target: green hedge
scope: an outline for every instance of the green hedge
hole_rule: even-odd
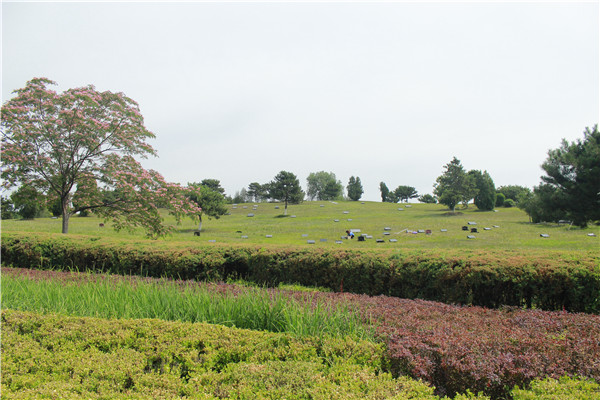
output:
[[[600,313],[600,257],[592,252],[531,252],[467,250],[411,250],[391,252],[357,251],[322,248],[298,248],[206,245],[198,246],[175,242],[118,242],[108,239],[47,234],[6,233],[2,237],[2,264],[20,267],[88,270],[117,274],[204,280],[240,278],[263,284],[298,283],[305,285],[326,287],[334,290],[373,295],[388,295],[405,298],[418,298],[453,303],[498,307],[502,305],[536,307],[540,309],[595,313]]]
[[[433,389],[424,383],[404,377],[396,379],[381,370],[383,346],[372,342],[347,339],[298,339],[289,335],[245,330],[201,323],[170,322],[152,319],[130,320],[111,320],[2,310],[3,339],[2,399],[31,399],[50,398],[73,399],[172,399],[176,398],[205,399],[383,399],[409,399],[436,400]],[[464,395],[463,399],[488,397]]]

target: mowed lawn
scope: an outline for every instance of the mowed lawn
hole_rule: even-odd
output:
[[[208,219],[205,215],[201,236],[193,236],[198,225],[190,219],[184,220],[181,225],[176,226],[174,218],[165,213],[165,222],[175,226],[174,234],[161,240],[203,244],[209,243],[286,245],[320,247],[335,247],[347,249],[368,249],[379,248],[388,250],[407,248],[523,249],[584,250],[600,250],[600,227],[592,225],[585,229],[555,224],[532,224],[525,213],[517,208],[499,208],[495,211],[481,212],[472,204],[467,209],[457,208],[458,215],[449,215],[448,210],[445,206],[434,204],[405,203],[308,201],[297,205],[288,205],[288,216],[283,217],[284,205],[279,203],[255,203],[228,205],[230,214],[217,219]],[[101,219],[94,217],[81,217],[75,216],[70,219],[69,233],[97,237],[119,237],[123,239],[139,239],[145,236],[142,229],[133,232],[117,232],[112,229],[110,221],[100,228]],[[2,220],[2,228],[4,232],[16,231],[61,233],[61,219],[39,218],[34,220]],[[359,242],[357,237],[352,240],[342,240],[346,230],[360,230],[357,236],[365,233],[373,238]],[[412,233],[429,229],[431,233]],[[471,228],[476,228],[478,233],[471,233]],[[470,231],[461,230],[466,225]],[[550,237],[540,237],[545,233]],[[476,237],[469,240],[468,235]]]

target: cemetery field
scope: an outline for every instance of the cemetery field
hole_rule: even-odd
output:
[[[449,215],[447,207],[436,204],[407,204],[403,203],[306,201],[300,204],[288,206],[288,215],[284,216],[283,203],[256,203],[228,205],[229,214],[216,219],[204,216],[201,235],[194,236],[198,224],[187,218],[177,226],[173,217],[165,214],[165,222],[174,226],[173,234],[160,241],[179,242],[183,245],[216,243],[235,244],[285,245],[350,249],[383,249],[387,250],[429,248],[520,250],[597,250],[600,246],[600,227],[593,225],[583,229],[565,224],[533,224],[528,222],[528,216],[518,208],[499,208],[495,211],[481,212],[472,204],[466,209],[457,208],[457,215]],[[141,229],[134,232],[115,232],[108,221],[103,228],[98,225],[104,221],[93,216],[87,217],[73,216],[70,221],[69,233],[73,235],[88,235],[92,237],[130,239],[135,240],[145,238],[145,233]],[[3,232],[36,232],[61,233],[61,219],[38,218],[34,220],[3,220],[2,227]],[[355,230],[356,236],[353,240],[343,239],[346,230]],[[369,235],[365,241],[359,241],[357,236]],[[462,230],[465,225],[469,231]],[[471,232],[474,227],[478,232]]]

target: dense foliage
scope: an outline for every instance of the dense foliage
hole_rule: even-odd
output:
[[[187,331],[187,339],[175,339],[171,325],[145,320],[114,323],[111,328],[103,321],[6,312],[11,317],[17,315],[18,325],[12,319],[3,319],[4,343],[20,342],[16,347],[5,347],[3,383],[24,385],[20,374],[15,374],[15,368],[30,368],[28,383],[32,392],[45,389],[39,381],[45,380],[57,385],[62,367],[78,365],[78,360],[62,360],[72,349],[82,349],[79,359],[89,359],[100,348],[113,362],[129,364],[117,351],[143,349],[141,367],[153,364],[144,360],[163,360],[161,373],[164,379],[181,372],[179,363],[172,367],[174,354],[187,367],[188,383],[210,369],[224,378],[232,364],[257,361],[254,357],[271,350],[275,359],[291,361],[288,366],[295,370],[298,353],[289,354],[289,350],[304,348],[302,361],[311,361],[311,354],[328,367],[347,362],[391,373],[406,385],[405,375],[426,381],[435,386],[437,395],[482,391],[496,400],[515,394],[515,399],[535,398],[532,394],[545,394],[542,389],[573,399],[600,391],[600,386],[592,381],[564,379],[563,376],[579,376],[598,381],[600,377],[600,316],[508,308],[494,310],[477,307],[463,307],[419,300],[415,301],[381,296],[251,289],[236,285],[212,284],[84,274],[5,268],[7,276],[27,277],[33,284],[27,285],[27,291],[38,297],[30,301],[5,288],[11,283],[3,281],[3,297],[24,308],[54,312],[59,308],[62,313],[94,313],[95,305],[67,311],[63,303],[70,302],[65,294],[80,289],[83,304],[93,297],[85,295],[91,282],[102,287],[114,286],[118,292],[129,286],[130,294],[101,307],[113,309],[112,318],[131,317],[137,298],[153,297],[146,292],[149,286],[167,290],[150,305],[161,318],[180,320],[172,301],[172,289],[178,287],[184,297],[189,291],[201,290],[220,304],[220,298],[239,299],[249,314],[257,316],[269,300],[274,308],[286,297],[283,313],[297,307],[329,313],[344,307],[349,315],[361,315],[365,325],[375,328],[386,347],[359,340],[352,334],[335,340],[328,336],[282,335],[277,338],[264,333],[247,335],[217,327],[215,336],[199,338],[196,332],[203,332],[203,325],[178,325],[177,332]],[[184,357],[187,350],[162,347],[170,340],[175,347],[198,339],[207,346],[200,365]],[[37,351],[32,357],[22,358],[31,337],[42,344],[47,353]],[[130,377],[139,389],[153,382],[154,377],[148,376],[144,380],[134,373]],[[216,305],[215,312],[221,315],[219,323],[230,324],[230,312]],[[246,300],[247,292],[267,300],[251,303]],[[154,328],[152,336],[139,334],[139,326]],[[338,384],[355,377],[346,368]],[[85,376],[83,381],[108,379],[100,374]],[[129,330],[121,342],[118,326],[127,326]],[[380,373],[383,385],[391,384],[388,376]],[[515,385],[526,389],[532,381],[532,390],[513,390]],[[256,385],[255,378],[249,376],[247,385]],[[261,347],[255,348],[255,336],[260,338]],[[331,346],[338,346],[334,353],[326,353]],[[225,341],[215,341],[218,335],[225,335]],[[95,334],[107,327],[111,333]],[[534,381],[547,377],[561,380]],[[230,339],[234,333],[243,343]],[[58,359],[50,360],[52,352],[56,352]],[[372,392],[360,392],[366,399]],[[213,355],[224,363],[213,362]],[[238,352],[240,345],[249,351]],[[49,368],[55,377],[49,380]],[[87,327],[86,335],[78,334]],[[225,350],[229,361],[223,360]],[[213,387],[206,381],[207,390]]]
[[[307,190],[306,194],[309,200],[335,200],[341,198],[343,192],[343,188],[341,181],[337,180],[336,175],[332,172],[319,171],[310,173],[307,178]]]
[[[363,187],[360,179],[357,175],[357,177],[351,176],[348,183],[347,188],[347,194],[349,199],[353,201],[357,201],[361,198],[363,193],[364,193]]]
[[[158,172],[144,169],[134,157],[146,157],[156,153],[146,141],[155,135],[146,129],[137,103],[121,93],[99,92],[92,86],[70,89],[62,93],[56,93],[47,87],[55,83],[45,78],[34,78],[23,88],[15,91],[16,95],[1,107],[2,145],[2,178],[4,188],[23,187],[30,188],[48,196],[50,201],[60,201],[63,233],[68,233],[69,217],[77,213],[91,210],[108,220],[114,220],[116,228],[144,227],[151,236],[164,235],[168,229],[163,224],[156,204],[163,203],[179,218],[184,215],[195,215],[200,211],[193,203],[189,202],[178,185],[166,182]],[[109,200],[106,196],[107,191],[114,196]]]
[[[388,253],[314,248],[275,248],[223,246],[181,247],[170,244],[159,246],[144,242],[117,243],[95,239],[37,234],[33,236],[5,232],[2,239],[2,260],[5,265],[28,267],[90,270],[129,275],[162,276],[201,280],[240,277],[256,282],[275,285],[281,282],[298,283],[357,293],[382,294],[406,298],[420,298],[445,302],[496,307],[504,305],[534,307],[550,310],[563,309],[596,313],[600,312],[600,268],[597,252],[532,252],[467,250],[423,250]]]
[[[443,174],[438,177],[434,186],[434,193],[438,198],[438,202],[445,205],[454,212],[457,204],[462,203],[467,204],[477,193],[477,191],[473,177],[467,174],[459,160],[455,156],[451,162],[445,165]]]

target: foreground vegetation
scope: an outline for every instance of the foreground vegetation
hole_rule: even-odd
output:
[[[337,392],[341,398],[429,398],[457,393],[480,392],[492,398],[533,398],[530,385],[566,391],[566,398],[594,398],[600,388],[594,381],[574,380],[535,382],[541,379],[569,376],[600,380],[600,316],[559,312],[511,309],[493,310],[476,307],[460,307],[425,301],[413,301],[388,297],[251,288],[221,284],[197,284],[139,278],[3,268],[2,299],[4,307],[29,311],[3,317],[4,345],[3,384],[21,393],[40,393],[60,383],[62,376],[77,376],[80,363],[87,365],[82,382],[97,382],[88,386],[103,391],[116,379],[123,396],[136,394],[135,390],[156,390],[157,381],[147,373],[174,374],[158,379],[165,384],[174,380],[179,393],[199,392],[209,396],[249,398],[253,390],[260,394],[257,398],[335,398]],[[265,310],[282,306],[281,314],[291,315],[299,310],[309,327],[316,321],[311,315],[331,315],[338,328],[328,331],[297,329],[295,324],[250,324],[256,328],[280,331],[272,334],[211,328],[220,335],[237,335],[235,341],[204,338],[204,323],[170,325],[147,319],[121,321],[84,318],[66,318],[64,314],[79,315],[99,314],[106,307],[90,305],[90,312],[69,296],[80,296],[83,304],[89,304],[96,292],[98,302],[102,302],[104,287],[115,287],[119,293],[111,306],[111,318],[130,318],[139,298],[150,297],[145,307],[161,318],[180,320],[182,315],[173,311],[174,297],[186,298],[192,290],[216,299],[212,320],[233,326],[231,311],[236,302],[246,308],[246,321],[261,320]],[[227,359],[220,364],[197,350],[168,348],[172,346],[190,346],[197,340]],[[263,385],[291,391],[268,395],[257,379],[280,372],[283,378]],[[108,373],[99,365],[90,372],[90,360],[97,356],[114,366],[124,365],[122,370]],[[314,359],[281,349],[282,344],[301,343]],[[130,358],[138,361],[139,376],[127,375]],[[149,289],[165,288],[165,296],[147,296]],[[428,382],[436,391],[414,381],[406,381],[406,376]],[[28,368],[27,379],[20,376],[13,368]],[[225,298],[233,307],[225,308],[217,305]],[[229,346],[251,346],[242,350],[225,350]],[[262,300],[252,302],[245,296],[249,293]],[[51,360],[53,352],[63,353],[56,362]],[[42,385],[50,376],[55,376],[50,386]],[[31,344],[34,350],[10,340]],[[515,386],[528,389],[520,392],[514,391]],[[346,317],[335,317],[343,309]],[[173,329],[179,332],[177,337],[170,336]],[[138,343],[150,339],[158,343]],[[92,390],[85,397],[95,398]],[[41,318],[40,312],[52,314]],[[68,361],[68,351],[74,360]]]

